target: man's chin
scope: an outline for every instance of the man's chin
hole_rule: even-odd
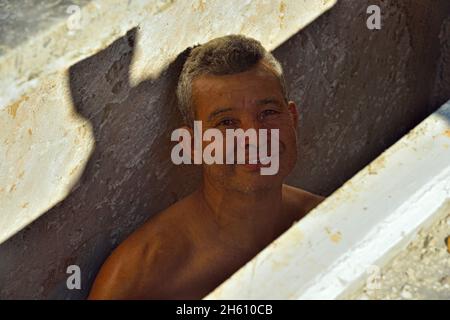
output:
[[[267,175],[260,175],[259,169],[249,168],[242,168],[242,170],[237,174],[229,179],[228,188],[241,192],[252,192],[265,191],[276,188],[282,185],[282,179],[276,175],[271,176]]]
[[[284,170],[280,170],[274,175],[261,175],[261,169],[269,166],[258,164],[235,164],[237,165],[227,166],[225,170],[212,170],[205,173],[211,178],[209,178],[212,182],[220,184],[223,188],[230,191],[243,192],[247,193],[252,192],[265,191],[278,188],[282,186],[285,174]]]
[[[252,173],[256,173],[262,176],[262,169],[265,168],[270,168],[270,164],[266,164],[266,165],[259,163],[253,164],[248,163],[244,164],[239,164],[235,165],[235,170],[245,172]]]
[[[240,164],[235,166],[237,170],[252,173],[256,173],[260,174],[262,166],[261,164]]]

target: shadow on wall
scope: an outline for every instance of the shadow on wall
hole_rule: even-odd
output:
[[[95,148],[79,181],[67,198],[0,246],[0,299],[76,299],[85,297],[100,266],[112,249],[149,217],[167,207],[193,190],[199,180],[199,167],[172,165],[170,158],[170,133],[182,123],[176,105],[175,86],[184,58],[183,53],[156,79],[145,81],[135,87],[129,87],[128,74],[137,30],[133,29],[101,52],[70,67],[70,87],[76,111],[91,122],[96,142]],[[283,64],[291,97],[300,107],[299,163],[290,178],[290,183],[323,195],[328,195],[439,106],[430,102],[440,45],[438,36],[442,19],[449,8],[447,0],[437,1],[435,7],[413,0],[392,1],[370,0],[364,1],[341,1],[330,11],[276,49],[274,54]],[[365,26],[368,3],[381,5],[384,19],[382,31],[370,31]],[[73,264],[80,266],[82,275],[82,290],[67,290],[66,285],[66,268]],[[449,87],[439,93],[439,101],[450,99]]]
[[[112,249],[149,217],[167,207],[192,191],[199,180],[200,175],[199,168],[192,166],[174,166],[169,158],[171,149],[170,134],[182,123],[176,103],[175,86],[187,52],[183,52],[157,79],[147,80],[132,88],[128,84],[128,75],[137,30],[133,29],[102,51],[72,66],[69,71],[71,92],[75,111],[92,123],[95,147],[80,179],[66,198],[30,225],[0,246],[0,299],[17,298],[84,298],[101,264]],[[82,275],[82,290],[68,290],[65,283],[67,267],[73,264],[80,266]]]

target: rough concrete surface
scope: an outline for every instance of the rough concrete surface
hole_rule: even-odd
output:
[[[379,274],[373,274],[374,283],[370,285],[365,285],[354,293],[348,296],[348,299],[373,300],[394,300],[429,299],[450,300],[450,244],[448,243],[450,235],[450,201],[436,214],[438,218],[430,227],[421,230],[412,242],[385,266],[380,269]]]
[[[134,53],[136,30],[132,29],[102,51],[73,65],[69,70],[68,78],[74,111],[91,125],[95,145],[80,179],[66,198],[0,246],[0,299],[26,298],[31,299],[76,299],[85,297],[101,264],[115,246],[147,219],[193,190],[198,180],[198,168],[176,167],[170,161],[170,132],[181,124],[173,90],[183,57],[174,62],[157,78],[143,81],[136,86],[130,85],[128,73]],[[290,183],[327,196],[450,97],[450,89],[444,84],[448,82],[448,29],[442,23],[449,14],[448,0],[421,1],[405,0],[394,1],[342,0],[330,11],[273,51],[284,66],[291,96],[300,106],[300,162],[290,178]],[[366,29],[366,7],[371,4],[379,4],[383,14],[383,27],[379,32]],[[82,273],[82,290],[66,289],[66,267],[72,264],[80,265]]]
[[[129,88],[135,88],[140,82],[159,79],[161,72],[187,47],[229,33],[243,33],[248,36],[256,37],[269,49],[275,48],[334,4],[335,0],[322,1],[314,0],[285,0],[281,2],[252,2],[211,0],[196,2],[167,0],[159,1],[150,0],[132,1],[110,0],[81,1],[68,6],[68,1],[46,0],[36,3],[36,9],[30,11],[31,1],[6,2],[6,25],[10,27],[3,37],[7,50],[0,55],[0,138],[3,142],[0,146],[0,244],[66,197],[84,169],[95,142],[89,120],[77,111],[71,93],[68,69],[81,61],[102,51],[118,38],[122,38],[128,31],[133,30],[133,42],[126,73],[111,90],[115,94],[125,82]],[[31,35],[17,36],[14,43],[8,40],[11,34],[27,33],[30,18],[36,25]],[[254,19],[259,14],[264,14],[268,21]],[[64,19],[64,8],[70,14]],[[55,12],[50,15],[46,10]],[[211,28],[199,28],[204,25]]]

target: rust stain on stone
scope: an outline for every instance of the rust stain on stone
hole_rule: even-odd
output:
[[[28,100],[29,99],[28,96],[23,96],[17,101],[11,105],[7,108],[8,113],[14,118],[16,117],[18,108],[19,108],[22,103],[23,102]]]
[[[205,4],[204,0],[199,0],[198,6],[198,10],[201,12],[204,12],[205,8]]]
[[[281,0],[279,7],[279,14],[280,24],[280,28],[283,28],[285,15],[286,9],[286,4],[282,1]]]
[[[330,239],[333,243],[339,243],[341,241],[342,237],[342,236],[341,232],[337,231],[338,232],[332,232],[329,228],[325,228],[325,230],[327,233]]]
[[[450,138],[450,129],[448,129],[444,131],[444,135]]]
[[[201,13],[204,12],[206,4],[206,1],[204,0],[198,0],[196,1],[192,1],[191,7],[194,13],[198,11],[199,12]]]
[[[76,172],[79,167],[79,165],[77,165],[70,171],[69,176],[71,176]]]
[[[78,127],[77,129],[79,136],[83,139],[85,138],[88,131],[85,125]]]
[[[333,241],[335,243],[339,243],[342,237],[341,233],[339,232],[336,233],[331,235],[330,236],[331,241]]]
[[[372,175],[376,175],[378,172],[378,170],[385,168],[385,158],[384,156],[380,156],[370,164],[369,163],[368,170],[369,174]]]
[[[272,259],[271,262],[272,271],[276,272],[281,270],[285,268],[285,267],[289,265],[289,261],[286,259],[278,261]]]
[[[426,135],[427,127],[425,126],[420,126],[416,128],[415,128],[406,134],[406,135],[411,141],[423,136]]]

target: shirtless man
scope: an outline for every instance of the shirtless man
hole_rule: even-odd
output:
[[[193,120],[202,121],[203,129],[216,128],[222,131],[232,128],[279,129],[279,169],[276,175],[260,175],[261,164],[203,164],[203,182],[195,192],[153,217],[119,245],[103,265],[90,292],[89,299],[201,299],[235,272],[259,252],[322,201],[323,197],[283,184],[284,180],[294,167],[297,159],[297,127],[298,113],[295,103],[287,100],[284,80],[280,63],[255,40],[240,36],[233,35],[215,39],[193,49],[185,63],[178,83],[177,96],[188,130],[192,130]]]

